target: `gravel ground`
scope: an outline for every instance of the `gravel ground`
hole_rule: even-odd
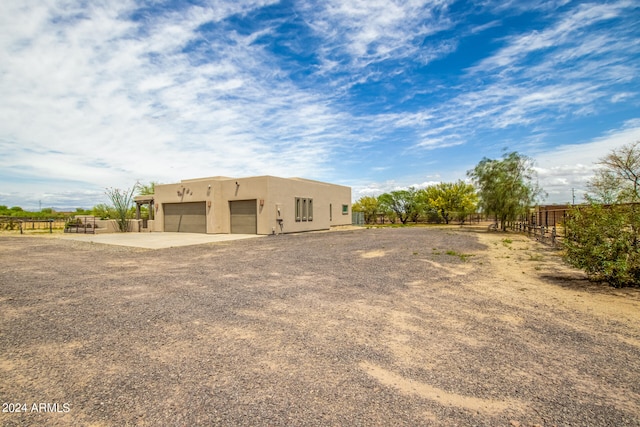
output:
[[[0,422],[2,426],[124,426],[265,425],[272,426],[373,426],[377,425],[446,426],[640,426],[640,289],[617,290],[588,282],[581,273],[563,266],[556,253],[525,238],[455,228],[370,229],[280,236],[160,250],[135,249],[30,236],[0,238],[0,400],[3,404]]]

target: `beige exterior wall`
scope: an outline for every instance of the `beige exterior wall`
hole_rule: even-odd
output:
[[[155,231],[164,231],[164,215],[163,204],[171,203],[204,202],[206,207],[206,233],[231,233],[231,223],[229,202],[238,200],[255,200],[257,215],[257,234],[287,233],[328,229],[332,226],[351,224],[351,191],[350,187],[297,178],[288,179],[269,176],[258,177],[240,178],[217,177],[185,180],[175,184],[156,185],[154,197],[156,210],[153,225]],[[313,204],[313,219],[309,221],[296,221],[295,210],[296,197],[311,199]],[[343,205],[347,206],[346,214],[343,214]]]
[[[95,234],[119,233],[120,231],[117,221],[114,219],[99,219],[90,215],[80,215],[74,217],[80,220],[81,224],[86,224],[92,227],[95,225],[95,228],[90,228]],[[137,232],[141,231],[141,221],[133,219],[129,219],[128,222],[130,232]],[[79,228],[80,232],[85,232],[82,225]]]

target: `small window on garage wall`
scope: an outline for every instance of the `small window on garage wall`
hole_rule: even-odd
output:
[[[295,220],[299,222],[300,221],[313,221],[313,200],[309,198],[304,198],[296,197],[295,200]]]
[[[342,205],[342,214],[344,215],[348,215],[348,205],[344,204],[346,205]]]

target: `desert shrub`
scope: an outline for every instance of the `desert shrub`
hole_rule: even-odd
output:
[[[9,219],[2,224],[4,229],[10,231],[15,229],[18,227],[18,223],[12,219]]]
[[[615,287],[640,285],[640,245],[638,233],[640,222],[636,211],[638,207],[632,204],[623,204],[606,206],[598,203],[593,203],[587,207],[574,208],[568,218],[566,224],[568,235],[565,244],[565,259],[572,265],[585,271],[592,279],[605,281]]]
[[[106,204],[99,204],[94,206],[90,212],[90,214],[95,216],[101,219],[109,219],[116,218],[118,214],[113,207]]]
[[[567,223],[569,234],[566,243],[566,258],[572,265],[584,269],[590,277],[607,281],[614,286],[640,285],[640,140],[613,150],[598,162],[600,167],[588,184],[591,194],[585,196],[590,203],[590,207],[574,209]]]

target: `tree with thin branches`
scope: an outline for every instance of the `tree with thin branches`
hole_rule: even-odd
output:
[[[628,144],[614,150],[598,162],[618,183],[620,187],[620,191],[618,195],[618,203],[632,203],[640,201],[640,141],[635,142]]]
[[[133,212],[131,208],[132,207],[135,195],[138,190],[139,183],[137,183],[132,187],[128,189],[108,188],[104,191],[112,204],[116,215],[116,221],[119,231],[124,232],[129,231],[129,220],[133,218]]]
[[[500,222],[501,228],[504,232],[508,222],[516,221],[522,215],[527,213],[528,209],[535,204],[544,193],[537,183],[535,170],[531,159],[516,152],[512,152],[504,155],[501,160],[483,158],[474,169],[467,172],[468,176],[473,180],[476,185],[480,201],[479,205],[486,215],[495,215],[496,220]]]

